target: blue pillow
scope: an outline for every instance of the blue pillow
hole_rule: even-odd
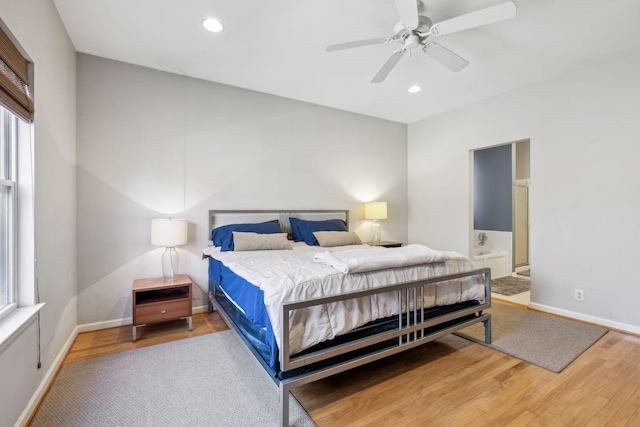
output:
[[[290,222],[293,240],[297,242],[303,241],[309,245],[314,246],[319,246],[319,243],[313,233],[317,231],[348,231],[345,221],[340,219],[336,219],[317,221],[308,221],[290,217]]]
[[[231,224],[215,228],[212,232],[212,241],[214,245],[220,247],[222,251],[234,251],[233,232],[250,232],[262,234],[269,234],[282,233],[278,220],[266,221],[268,222],[258,223],[236,224]]]

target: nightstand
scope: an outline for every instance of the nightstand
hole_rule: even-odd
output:
[[[137,328],[149,324],[185,318],[188,320],[188,328],[192,331],[192,280],[186,275],[176,275],[172,281],[166,281],[162,278],[137,279],[133,281],[132,298],[133,328],[133,341],[137,341]]]
[[[366,244],[372,246],[380,246],[388,248],[394,248],[401,247],[402,243],[397,242],[385,241],[381,241],[377,243],[367,242],[363,242]]]

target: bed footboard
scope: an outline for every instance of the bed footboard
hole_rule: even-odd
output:
[[[289,322],[282,322],[280,361],[281,370],[285,372],[323,362],[358,351],[359,355],[332,363],[279,381],[282,426],[289,426],[289,393],[293,387],[305,384],[408,350],[480,322],[484,325],[486,344],[491,343],[491,315],[483,311],[491,307],[491,269],[485,268],[468,272],[443,276],[380,288],[292,303],[285,303],[282,308],[282,319],[289,319],[290,313],[294,310],[382,293],[396,292],[400,307],[408,307],[408,312],[399,314],[396,328],[317,351],[293,356],[289,354]],[[434,283],[466,278],[472,276],[482,276],[484,280],[485,299],[477,305],[429,318],[424,317],[424,287]],[[395,344],[380,349],[375,345],[395,339]],[[360,353],[368,348],[373,348],[370,352]]]

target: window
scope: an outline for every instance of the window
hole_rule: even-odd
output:
[[[0,106],[0,318],[7,314],[17,305],[16,256],[16,239],[17,221],[16,210],[17,202],[16,197],[17,181],[17,117],[4,108]]]
[[[33,240],[34,217],[33,210],[33,179],[32,140],[31,125],[34,115],[33,90],[30,84],[33,80],[33,64],[2,20],[0,18],[0,320],[19,306],[27,306],[35,304],[34,285],[35,272],[32,264],[35,252]]]

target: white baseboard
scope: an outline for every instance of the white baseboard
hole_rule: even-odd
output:
[[[208,305],[201,305],[203,306],[198,306],[193,308],[192,311],[195,314],[208,312]]]
[[[640,335],[640,327],[636,326],[613,321],[579,313],[535,303],[529,303],[528,307],[536,310],[569,318],[601,326],[636,335]]]
[[[20,427],[25,426],[36,409],[39,403],[48,389],[73,343],[78,334],[78,327],[76,326],[56,357],[51,366],[44,376],[38,387],[22,413],[16,422],[15,426]]]
[[[79,333],[87,332],[92,331],[111,328],[116,327],[128,325],[132,325],[132,317],[127,317],[129,318],[124,318],[92,323],[80,325],[78,325]]]
[[[117,319],[80,325],[79,324],[78,329],[79,333],[104,329],[123,326],[132,324],[132,317],[125,318]],[[195,314],[207,312],[208,308],[207,304],[202,306],[197,306],[192,308],[192,313]]]

